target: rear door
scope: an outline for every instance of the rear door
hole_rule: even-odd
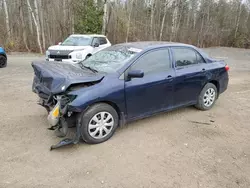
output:
[[[176,73],[174,92],[174,106],[176,107],[195,103],[197,100],[200,92],[207,81],[206,72],[206,63],[202,56],[194,49],[189,47],[171,47],[171,50],[174,62]]]
[[[125,88],[126,100],[128,119],[146,116],[163,110],[172,106],[173,98],[173,81],[175,74],[171,61],[170,62],[169,49],[167,48],[159,48],[161,49],[152,50],[141,56],[127,71],[134,70],[139,70],[144,72],[144,77],[140,78],[133,78],[129,81],[125,81]]]

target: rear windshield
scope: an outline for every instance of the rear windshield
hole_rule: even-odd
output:
[[[87,59],[81,62],[84,66],[86,66],[91,67],[91,68],[101,72],[105,72],[110,73],[118,71],[121,67],[125,65],[126,62],[136,54],[140,52],[142,50],[140,49],[134,48],[126,46],[119,45],[115,45],[98,52],[93,55]]]

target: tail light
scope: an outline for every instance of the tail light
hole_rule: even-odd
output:
[[[228,65],[226,65],[225,68],[226,71],[230,71],[228,70],[230,69]]]

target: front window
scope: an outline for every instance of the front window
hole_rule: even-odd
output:
[[[133,48],[125,46],[123,46],[117,45],[119,46],[114,46],[110,47],[98,52],[92,56],[85,60],[81,62],[80,63],[86,67],[89,67],[97,71],[110,73],[118,71],[120,68],[124,66],[127,61],[128,60],[141,51],[141,49]]]
[[[67,46],[87,46],[91,44],[92,38],[87,36],[70,36],[60,45]]]
[[[161,49],[153,50],[147,53],[141,57],[132,65],[131,69],[134,70],[142,70],[146,76],[147,75],[153,73],[158,73],[164,71],[168,71],[171,67],[171,63],[170,59],[169,52],[168,48],[163,48]]]

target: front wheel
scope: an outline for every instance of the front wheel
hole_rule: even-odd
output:
[[[100,103],[92,106],[85,112],[82,114],[81,127],[81,134],[83,139],[86,143],[93,144],[98,144],[106,141],[113,136],[114,133],[118,126],[119,118],[117,113],[115,109],[111,106],[105,103]]]
[[[194,106],[197,108],[204,111],[207,110],[211,109],[215,103],[218,95],[216,86],[214,84],[210,83],[209,83],[205,85],[200,94],[198,98],[198,101],[196,105]]]

